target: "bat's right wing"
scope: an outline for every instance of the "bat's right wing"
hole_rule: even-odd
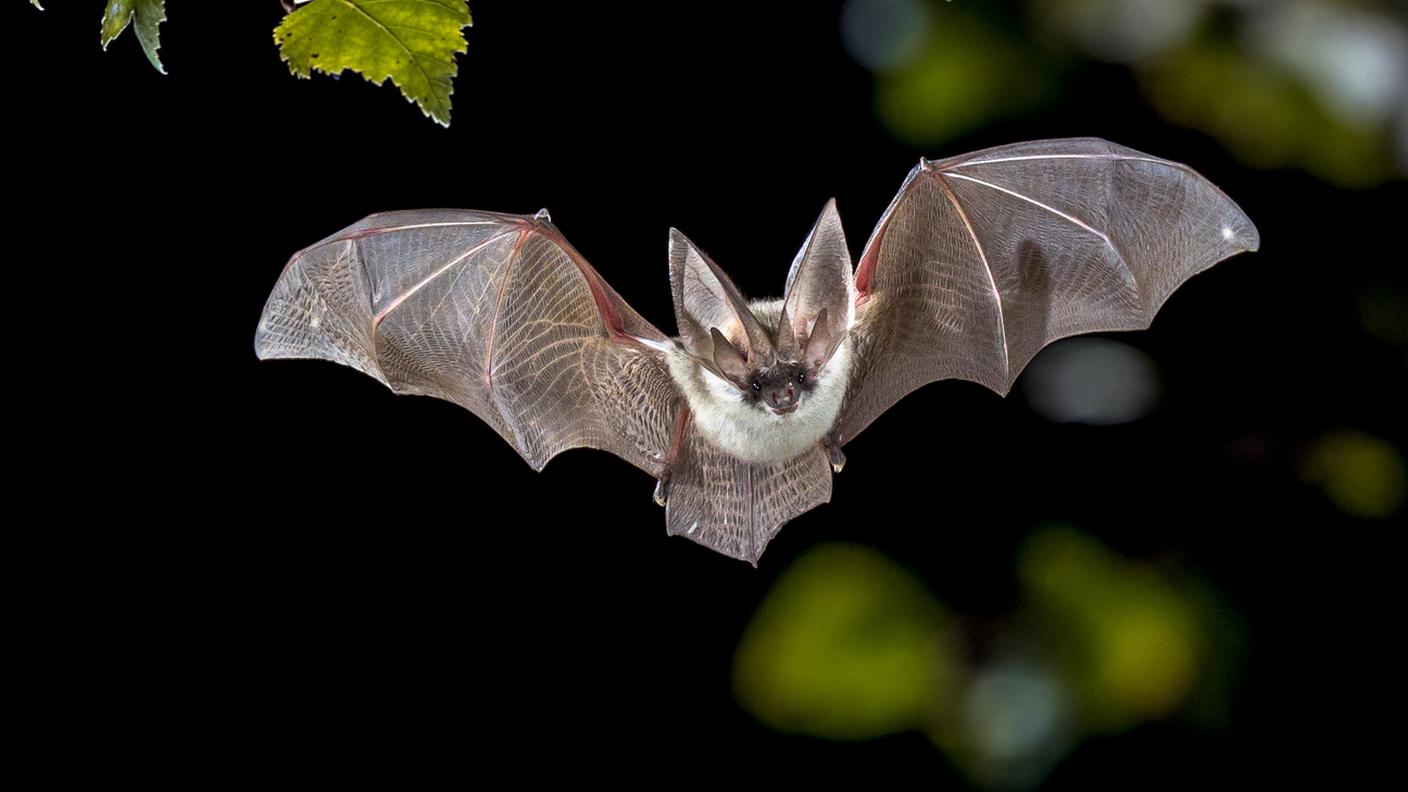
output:
[[[376,214],[294,255],[270,295],[258,327],[254,346],[260,358],[321,358],[351,366],[383,382],[397,393],[427,395],[458,403],[486,421],[538,471],[557,453],[576,446],[607,450],[658,477],[670,452],[679,397],[658,355],[667,338],[633,311],[563,238],[544,213],[522,216],[458,210],[422,210]]]
[[[1089,331],[1145,329],[1167,296],[1189,277],[1238,252],[1258,249],[1260,237],[1251,221],[1228,197],[1192,169],[1095,138],[1038,141],[999,147],[915,167],[876,227],[861,256],[856,279],[858,295],[852,379],[835,431],[847,442],[904,395],[929,382],[947,378],[968,379],[1006,395],[1019,372],[1042,347],[1059,338]]]

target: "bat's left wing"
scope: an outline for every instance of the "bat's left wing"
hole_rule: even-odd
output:
[[[669,454],[679,398],[659,356],[666,337],[639,316],[565,240],[544,214],[524,216],[457,210],[424,210],[376,214],[292,256],[270,296],[257,329],[255,348],[260,358],[321,358],[348,365],[374,377],[398,393],[428,395],[458,403],[488,423],[537,470],[566,448],[590,447],[608,451],[658,477]]]
[[[563,449],[586,446],[610,451],[657,478],[668,473],[667,531],[753,564],[784,522],[830,498],[831,472],[820,449],[780,463],[746,463],[718,450],[693,431],[684,401],[666,372],[663,351],[672,342],[632,310],[541,214],[532,217],[457,210],[432,210],[376,214],[294,255],[269,296],[254,342],[260,358],[321,358],[351,366],[383,382],[395,392],[440,397],[465,407],[489,424],[537,470]]]
[[[1167,296],[1187,278],[1234,254],[1259,248],[1259,232],[1235,203],[1191,168],[1098,139],[1085,138],[1030,142],[994,148],[915,167],[878,224],[862,253],[856,276],[857,300],[852,379],[835,431],[842,442],[849,441],[904,395],[927,383],[946,378],[968,379],[1005,395],[1024,366],[1046,343],[1078,333],[1146,328]]]

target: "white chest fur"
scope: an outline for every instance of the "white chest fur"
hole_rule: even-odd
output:
[[[699,365],[683,349],[673,349],[668,356],[670,375],[687,399],[695,431],[724,451],[745,461],[762,462],[787,460],[816,444],[834,425],[844,399],[851,359],[849,337],[838,348],[819,374],[815,385],[792,414],[778,415],[749,403],[746,396],[733,385]]]

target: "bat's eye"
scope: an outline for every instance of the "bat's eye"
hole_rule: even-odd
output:
[[[758,380],[754,380],[751,384],[753,391],[757,392],[761,392],[762,388],[761,384]]]
[[[800,384],[804,384],[806,378],[805,371],[799,371],[797,375],[797,382]]]

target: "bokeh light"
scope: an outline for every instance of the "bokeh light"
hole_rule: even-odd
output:
[[[1262,10],[1258,24],[1249,27],[1250,47],[1303,81],[1339,120],[1350,125],[1376,125],[1389,122],[1408,94],[1408,32],[1383,15],[1342,3],[1333,5],[1313,0],[1275,3]]]
[[[735,690],[742,705],[761,721],[779,730],[835,740],[871,739],[910,729],[922,732],[978,785],[995,789],[1026,789],[1035,786],[1083,739],[1186,713],[1189,721],[1217,729],[1240,664],[1239,620],[1204,579],[1187,569],[1168,569],[1118,555],[1088,534],[1068,526],[1049,525],[1032,532],[1017,556],[1015,572],[1022,597],[995,630],[970,631],[963,625],[990,622],[991,613],[972,620],[942,603],[906,570],[877,551],[854,544],[821,544],[786,568],[746,630],[735,657]]]
[[[1173,122],[1210,132],[1221,140],[1233,154],[1249,164],[1264,168],[1297,166],[1345,186],[1368,186],[1394,176],[1393,161],[1382,129],[1347,122],[1333,114],[1305,83],[1285,70],[1234,47],[1210,42],[1195,44],[1145,69],[1142,73],[1145,90],[1154,107]]]
[[[763,604],[740,642],[735,661],[735,686],[739,699],[758,719],[781,730],[837,739],[864,739],[919,727],[934,721],[952,706],[959,657],[948,615],[912,575],[881,554],[859,545],[832,544],[817,547],[788,568]]]
[[[971,744],[966,748],[950,747],[949,751],[956,751],[962,764],[975,779],[990,788],[1023,789],[1035,786],[1067,750],[1072,737],[1071,703],[1065,686],[1053,670],[1045,665],[1022,660],[1001,660],[977,671],[967,691],[964,726]]]
[[[1400,172],[1408,172],[1408,102],[1405,102],[1399,113],[1397,124],[1396,144],[1398,163]]]
[[[1388,518],[1401,509],[1408,494],[1408,468],[1400,451],[1384,440],[1364,433],[1348,431],[1335,431],[1327,434],[1318,439],[1307,454],[1302,470],[1304,477],[1321,488],[1325,495],[1339,508],[1352,516],[1364,518]]]
[[[1124,343],[1102,338],[1082,337],[1063,340],[1042,351],[1033,361],[1019,380],[1021,391],[1033,410],[1053,422],[1107,425],[1131,422],[1145,416],[1157,403],[1159,392],[1157,369],[1154,361],[1142,352]]]
[[[1164,53],[1185,41],[1195,30],[1210,4],[1205,0],[1037,0],[1028,4],[1033,25],[1050,34],[1074,42],[1096,58],[1114,62],[1131,63]]]
[[[930,13],[925,0],[851,0],[843,7],[841,22],[842,39],[848,53],[861,64],[873,70],[893,69],[904,65],[921,53],[930,33]]]
[[[1056,73],[1038,51],[1024,47],[1001,28],[952,5],[931,6],[925,36],[918,55],[876,72],[876,113],[894,136],[912,145],[931,147],[999,119],[1037,108],[1055,96]]]
[[[1203,661],[1203,637],[1197,615],[1178,589],[1151,568],[1118,558],[1090,537],[1067,527],[1050,527],[1037,532],[1024,547],[1019,562],[1019,576],[1035,607],[1045,612],[1047,623],[1058,628],[1067,652],[1067,668],[1089,724],[1100,730],[1123,729],[1143,719],[1168,715],[1189,696]]]
[[[1408,291],[1387,283],[1375,283],[1362,288],[1355,301],[1357,319],[1362,329],[1376,341],[1408,351]]]
[[[935,147],[986,124],[1035,112],[1065,93],[1080,93],[1080,80],[1092,61],[1120,64],[1129,69],[1152,106],[1170,121],[1215,135],[1234,155],[1257,168],[1299,167],[1338,185],[1364,187],[1408,175],[1408,7],[1315,0],[1260,2],[1240,0],[1028,0],[1016,15],[1005,2],[948,3],[937,0],[850,0],[842,15],[842,36],[852,57],[875,73],[876,115],[895,137],[911,145]]]

